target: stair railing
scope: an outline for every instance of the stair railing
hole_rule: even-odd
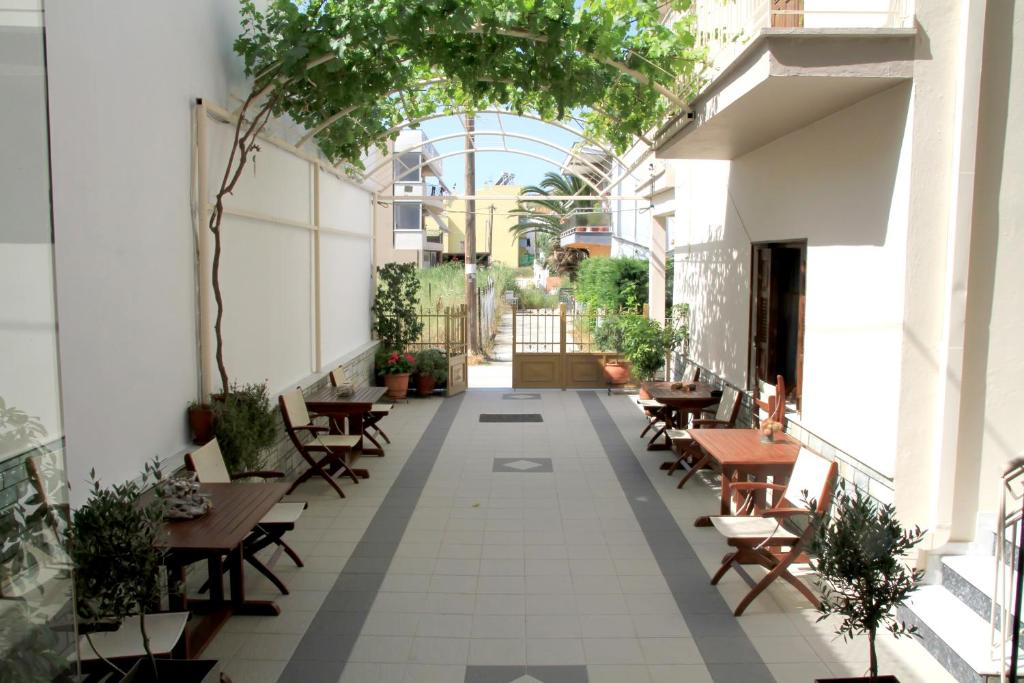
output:
[[[1017,681],[1022,595],[1024,585],[1024,538],[1024,457],[1018,457],[1008,462],[1001,478],[1000,502],[996,527],[995,552],[995,583],[990,615],[990,641],[993,659],[1000,662],[1000,682]],[[1010,543],[1011,556],[1007,558],[1007,538],[1014,540]],[[1009,667],[1007,668],[1007,643],[1011,646]],[[999,632],[998,640],[996,636],[997,628]]]

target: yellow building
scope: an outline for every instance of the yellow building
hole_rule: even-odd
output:
[[[476,188],[476,195],[485,198],[476,200],[476,249],[478,262],[499,263],[513,268],[531,265],[536,244],[534,236],[518,239],[508,230],[518,222],[518,217],[510,213],[517,207],[517,198],[522,188],[514,185],[489,185]],[[447,207],[447,223],[449,231],[444,237],[444,253],[446,259],[463,259],[465,251],[466,200],[452,200]]]

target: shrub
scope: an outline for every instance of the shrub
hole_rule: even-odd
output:
[[[576,283],[576,298],[593,309],[639,311],[648,300],[648,262],[642,259],[626,258],[594,258],[585,260],[581,265]]]
[[[664,364],[666,352],[665,336],[662,327],[656,322],[637,314],[628,313],[620,316],[620,323],[622,327],[623,351],[626,358],[631,364],[634,373],[640,381],[650,381]]]
[[[274,443],[276,427],[266,383],[253,383],[241,386],[233,384],[230,392],[220,401],[214,401],[214,434],[217,439],[229,472],[236,473],[262,469],[264,451]]]
[[[416,365],[416,361],[413,355],[405,352],[393,351],[387,355],[382,364],[377,366],[382,374],[402,374],[412,372]]]
[[[419,339],[423,326],[418,316],[420,283],[417,277],[417,268],[412,264],[389,263],[377,269],[378,283],[374,302],[371,309],[374,317],[373,328],[381,342],[382,347],[388,349],[403,349]]]
[[[418,370],[421,375],[431,375],[437,383],[442,383],[447,381],[448,375],[448,360],[444,353],[437,349],[425,349],[416,354],[416,363]]]
[[[559,300],[558,296],[547,292],[539,287],[532,286],[521,289],[519,293],[519,302],[521,308],[530,309],[546,309],[558,307]]]
[[[624,347],[624,333],[623,316],[616,314],[612,314],[607,316],[598,324],[594,334],[593,340],[600,350],[608,352],[623,353]]]

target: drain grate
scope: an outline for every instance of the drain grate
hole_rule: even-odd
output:
[[[522,414],[480,414],[479,418],[479,422],[484,423],[538,423],[543,422],[542,414],[534,414],[524,413]]]

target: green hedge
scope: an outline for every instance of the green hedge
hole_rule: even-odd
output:
[[[608,311],[630,310],[639,311],[648,300],[648,262],[642,259],[630,258],[590,258],[581,263],[576,282],[576,299],[585,303],[593,309],[604,309]]]

